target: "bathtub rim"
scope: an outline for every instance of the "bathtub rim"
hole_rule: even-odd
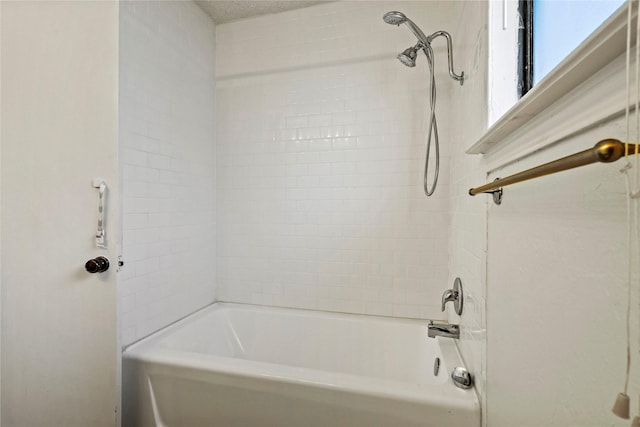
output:
[[[342,391],[429,405],[442,405],[454,409],[480,411],[480,405],[475,387],[465,390],[455,387],[449,377],[451,369],[456,366],[466,366],[453,339],[437,337],[436,341],[442,355],[440,375],[447,377],[435,384],[417,383],[302,367],[195,352],[191,351],[154,347],[161,340],[214,310],[234,309],[318,315],[322,317],[366,319],[372,321],[416,324],[422,324],[425,330],[424,339],[429,339],[426,334],[428,320],[359,314],[225,302],[214,302],[179,320],[127,346],[123,351],[123,359],[151,365],[151,371],[155,371],[154,366],[175,367],[191,372],[208,371],[247,379],[254,378],[286,384],[311,386],[329,390]]]
[[[427,324],[432,320],[436,322],[446,321],[443,319],[436,319],[401,317],[373,314],[344,312],[318,309],[276,306],[261,304],[257,304],[223,301],[215,301],[205,305],[159,329],[155,330],[144,336],[121,347],[123,354],[129,350],[144,342],[151,342],[150,340],[154,338],[160,339],[164,336],[169,334],[174,328],[178,328],[181,324],[204,315],[209,310],[216,308],[235,307],[249,309],[254,309],[274,311],[309,313],[318,313],[322,315],[332,315],[359,318],[366,318],[381,321],[387,321],[409,323],[413,323],[418,322]],[[436,338],[441,342],[439,337]]]

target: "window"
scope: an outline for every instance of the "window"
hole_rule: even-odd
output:
[[[528,90],[541,80],[620,7],[624,4],[625,0],[520,0],[519,5],[521,20],[519,39],[520,48],[519,87],[520,96],[524,95]]]

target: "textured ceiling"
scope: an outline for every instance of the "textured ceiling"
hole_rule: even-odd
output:
[[[217,24],[269,14],[307,7],[313,5],[322,3],[326,3],[329,1],[301,0],[295,1],[283,0],[273,1],[267,0],[257,1],[247,0],[229,1],[207,0],[196,0],[196,2],[213,20]]]

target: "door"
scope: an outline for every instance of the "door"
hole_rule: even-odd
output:
[[[1,1],[0,35],[1,61],[1,238],[2,267],[1,324],[1,413],[3,426],[112,426],[116,424],[118,349],[116,313],[116,262],[119,232],[117,171],[118,19],[118,2]],[[98,214],[98,191],[92,185],[93,178],[103,178],[107,184],[106,215],[107,249],[97,248],[95,242]],[[101,254],[111,260],[111,268],[103,273],[89,274],[84,267],[86,261]]]

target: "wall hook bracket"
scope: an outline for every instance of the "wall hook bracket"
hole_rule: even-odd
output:
[[[491,194],[493,199],[493,201],[496,205],[500,205],[502,201],[503,192],[503,188],[501,187],[499,188],[494,190],[483,192],[486,194]],[[493,181],[497,181],[501,178],[497,178]]]
[[[106,239],[106,234],[104,225],[105,209],[105,194],[107,187],[105,181],[99,178],[95,178],[92,183],[93,188],[98,189],[99,200],[98,207],[98,222],[97,229],[95,235],[95,241],[98,248],[107,248]]]
[[[493,199],[493,201],[496,205],[500,205],[502,201],[503,192],[503,188],[501,187],[497,187],[499,188],[492,189],[485,191],[473,191],[476,189],[470,189],[468,194],[472,196],[480,193],[485,194],[491,194]],[[493,183],[500,180],[500,178],[496,178]],[[488,186],[492,184],[490,184],[485,185]]]

